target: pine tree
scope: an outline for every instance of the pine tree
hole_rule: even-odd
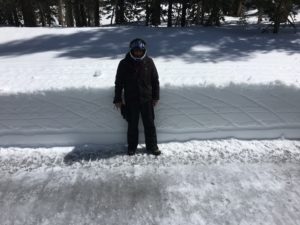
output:
[[[17,5],[17,1],[15,0],[0,0],[0,24],[14,26],[19,26],[20,24],[20,19],[18,13]]]
[[[288,0],[255,0],[254,2],[257,7],[258,8],[262,11],[268,15],[269,19],[273,24],[273,33],[278,33],[280,28],[280,24],[283,23],[288,22],[293,26],[295,25],[290,21],[288,17],[290,16],[293,11],[293,4],[298,4],[298,1]]]

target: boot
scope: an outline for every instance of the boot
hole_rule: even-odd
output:
[[[154,155],[157,156],[161,154],[161,151],[157,148],[154,149],[149,151]]]
[[[136,151],[135,149],[128,149],[127,153],[128,153],[129,156],[131,156],[135,155]]]

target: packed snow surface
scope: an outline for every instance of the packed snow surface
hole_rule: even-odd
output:
[[[272,225],[300,223],[300,172],[299,168],[300,158],[300,142],[283,140],[263,141],[241,141],[232,139],[220,141],[197,141],[165,143],[158,145],[164,154],[157,158],[147,154],[143,145],[139,147],[137,156],[127,157],[123,145],[86,145],[73,147],[41,149],[0,148],[0,221],[2,225],[33,224],[92,224],[129,224],[138,225],[142,224],[173,225],[191,224],[204,225],[210,224],[219,225],[228,224],[235,225],[239,224],[250,225],[257,224]]]

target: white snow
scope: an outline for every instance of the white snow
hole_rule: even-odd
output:
[[[94,88],[112,87],[117,65],[128,49],[128,43],[133,37],[140,36],[148,42],[149,54],[153,57],[161,75],[161,86],[172,85],[178,86],[187,85],[206,85],[226,86],[230,83],[265,84],[276,81],[280,81],[287,85],[294,85],[299,87],[299,80],[297,76],[299,68],[294,66],[299,60],[299,35],[292,32],[278,35],[268,34],[262,34],[257,29],[245,30],[234,27],[212,28],[188,28],[184,29],[176,28],[168,29],[164,28],[124,27],[107,27],[103,28],[55,28],[51,29],[45,28],[1,28],[0,45],[1,81],[2,93],[9,93],[32,92],[41,90],[75,88],[83,87]]]
[[[300,220],[299,182],[300,142],[283,140],[269,141],[242,141],[231,139],[232,140],[175,142],[160,144],[163,155],[157,158],[146,154],[143,146],[139,146],[138,154],[133,157],[126,156],[122,145],[95,146],[89,145],[74,147],[43,149],[23,149],[16,148],[0,149],[0,218],[1,224],[139,224],[222,224],[298,224]],[[95,161],[82,161],[89,156]],[[70,163],[65,164],[64,160]]]
[[[144,38],[148,43],[149,55],[153,57],[159,71],[161,88],[161,102],[155,110],[159,142],[176,140],[185,141],[191,139],[224,138],[260,139],[273,138],[299,138],[300,114],[300,102],[299,81],[300,67],[295,66],[300,59],[299,34],[285,32],[279,35],[262,34],[256,29],[243,30],[237,27],[225,26],[221,28],[188,28],[184,29],[174,28],[116,27],[72,29],[54,28],[1,28],[3,34],[0,38],[0,101],[3,108],[0,119],[0,144],[4,146],[57,146],[90,143],[98,144],[121,143],[125,141],[126,124],[112,105],[114,80],[117,66],[128,50],[128,41],[137,36]]]
[[[300,71],[300,36],[287,27],[278,35],[262,33],[254,26],[225,25],[220,28],[207,28],[201,27],[183,28],[107,27],[93,28],[0,28],[0,210],[0,224],[173,224],[273,224],[300,224],[299,172],[300,152],[300,99],[299,77]],[[142,126],[138,154],[133,157],[126,156],[126,123],[112,105],[114,81],[117,65],[128,49],[129,40],[140,36],[148,42],[149,55],[153,57],[160,76],[161,100],[155,109],[159,146],[163,153],[159,158],[146,154]]]

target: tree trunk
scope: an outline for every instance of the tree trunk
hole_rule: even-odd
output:
[[[146,3],[146,8],[145,6],[146,10],[146,20],[145,25],[148,26],[149,26],[150,18],[150,11],[149,4],[149,0],[146,0],[145,5]]]
[[[66,21],[67,27],[74,27],[73,9],[72,5],[72,1],[70,0],[65,0],[65,4],[66,16]]]
[[[111,19],[111,23],[110,23],[112,26],[113,22],[113,21],[115,14],[116,9],[114,8],[113,7]]]
[[[82,3],[78,6],[80,6],[80,14],[82,25],[83,26],[85,26],[86,28],[87,24],[87,17],[85,9],[85,7],[84,3]]]
[[[62,26],[64,26],[63,10],[63,0],[58,0],[58,16],[59,24]]]
[[[220,10],[217,0],[213,0],[211,9],[211,13],[209,17],[207,22],[206,23],[207,26],[211,26],[213,25],[220,26],[221,22],[220,24],[220,12],[219,12]]]
[[[176,16],[177,14],[175,21],[175,25],[176,27],[179,26],[180,21],[181,17],[180,19],[180,14],[182,10],[180,6],[179,8],[177,3],[176,12]]]
[[[166,26],[171,27],[172,27],[172,10],[173,0],[169,0],[168,11],[168,25]]]
[[[201,15],[201,19],[200,24],[203,25],[204,24],[205,14],[205,0],[202,0]]]
[[[124,15],[125,11],[124,13],[125,9],[125,4],[124,0],[117,0],[116,7],[116,24],[123,24],[125,21],[125,13]]]
[[[263,15],[263,9],[260,7],[258,7],[258,17],[257,24],[261,24]]]
[[[83,27],[83,23],[81,15],[81,7],[80,0],[75,0],[74,5],[74,11],[75,19],[76,27]]]
[[[88,9],[86,16],[87,22],[87,26],[90,27],[91,27],[92,22],[92,18],[89,10]]]
[[[151,11],[152,12],[151,15],[151,24],[155,26],[157,26],[161,24],[160,15],[160,0],[152,0]]]
[[[43,6],[41,2],[39,2],[38,4],[40,19],[43,27],[47,26],[46,25],[45,14],[43,8]]]
[[[280,24],[277,20],[275,23],[274,21],[273,33],[278,33],[279,31]]]
[[[195,24],[198,25],[200,24],[201,18],[201,9],[202,11],[201,6],[201,1],[198,1],[197,4],[196,16],[195,20]]]
[[[94,25],[97,27],[101,26],[100,25],[100,18],[99,13],[100,15],[99,7],[100,9],[99,0],[94,0]]]
[[[6,12],[6,16],[8,25],[12,26],[14,24],[13,15],[11,11],[10,10]]]
[[[14,6],[13,11],[14,22],[15,26],[19,27],[20,25],[20,21],[19,20],[17,11],[16,6]]]
[[[188,4],[186,0],[183,0],[182,7],[182,11],[181,16],[182,14],[181,19],[181,27],[185,27],[186,25],[186,16],[187,6]]]
[[[51,10],[49,5],[48,4],[44,7],[46,7],[45,10],[46,17],[47,21],[49,27],[51,27],[52,21],[53,20],[51,16]]]
[[[281,10],[282,12],[281,8],[283,3],[283,0],[279,0],[279,2],[277,6],[275,6],[274,19],[273,33],[278,33],[279,31],[280,24],[281,20]]]
[[[21,5],[21,10],[23,15],[24,25],[24,26],[31,27],[35,27],[37,25],[36,22],[36,17],[34,12],[33,5],[31,0],[22,0],[20,1]]]
[[[14,4],[13,2],[9,2],[8,4],[7,2],[7,7],[5,7],[4,14],[5,12],[5,16],[4,16],[7,20],[8,25],[12,26],[12,25],[16,24],[14,22],[14,16],[13,11],[14,7],[13,3]]]
[[[242,15],[243,4],[243,0],[238,0],[238,5],[236,15],[237,17],[241,17]]]

